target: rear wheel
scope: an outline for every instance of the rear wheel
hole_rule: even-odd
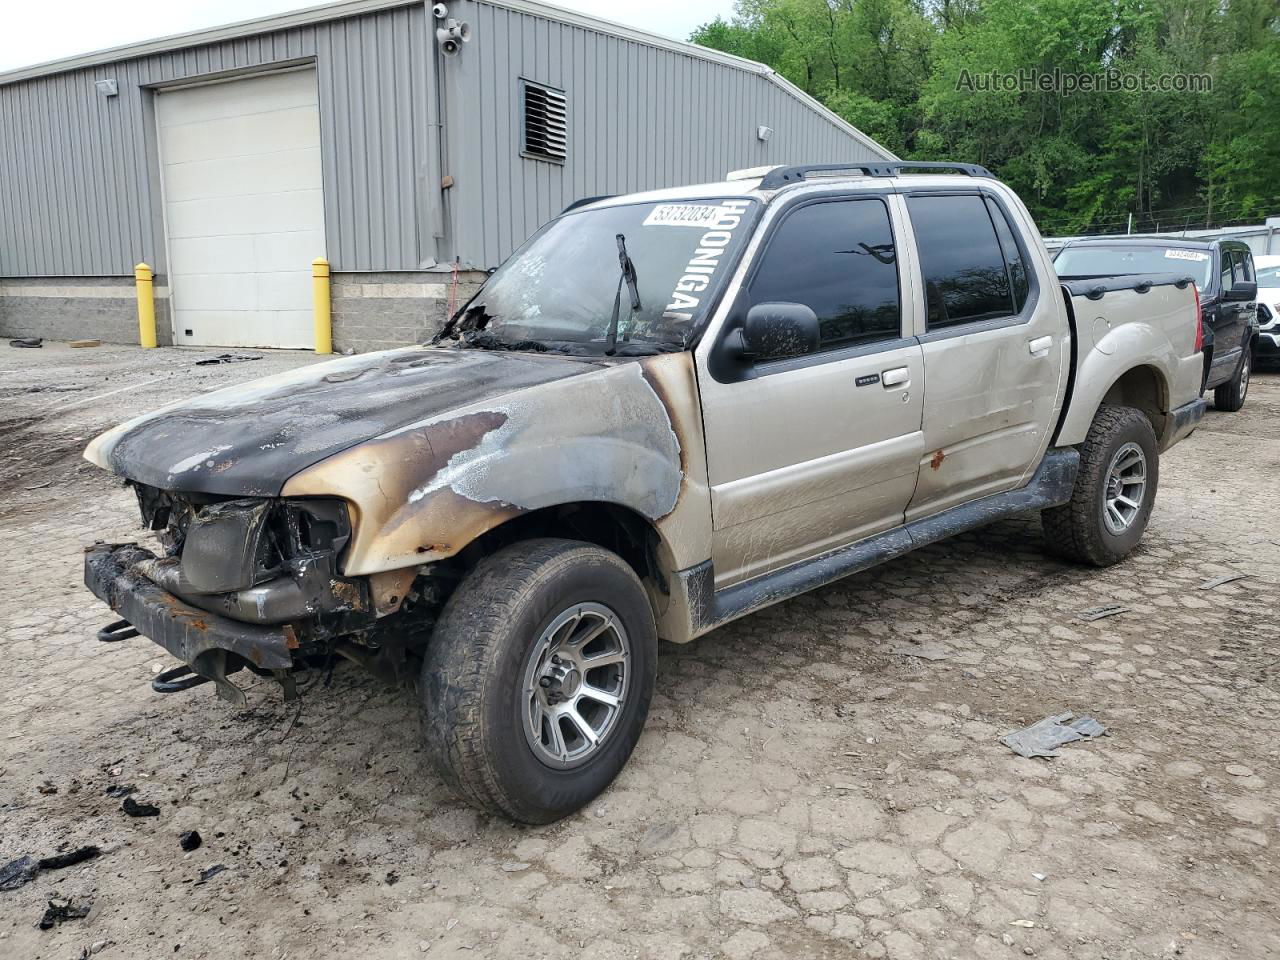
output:
[[[420,687],[427,752],[440,774],[462,795],[481,808],[526,823],[549,823],[576,811],[605,789],[625,764],[640,736],[652,695],[656,663],[656,630],[647,595],[632,569],[616,555],[592,544],[541,538],[514,544],[483,560],[458,587],[442,613],[427,649]]]
[[[1246,346],[1239,366],[1234,377],[1229,381],[1215,388],[1214,397],[1214,402],[1217,409],[1229,412],[1239,411],[1244,405],[1249,385],[1252,365],[1252,351]]]
[[[1158,453],[1155,435],[1148,418],[1138,409],[1120,406],[1104,406],[1099,410],[1081,448],[1081,462],[1070,502],[1041,512],[1045,543],[1051,551],[1074,561],[1107,567],[1124,558],[1135,548],[1145,530],[1155,498],[1158,480]]]

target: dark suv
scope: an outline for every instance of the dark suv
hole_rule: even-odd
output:
[[[1060,278],[1078,280],[1122,274],[1188,273],[1195,282],[1201,307],[1205,369],[1204,389],[1214,389],[1214,405],[1221,410],[1236,412],[1244,405],[1258,336],[1257,287],[1252,251],[1243,241],[1123,236],[1083,238],[1067,242],[1055,255],[1054,265]]]

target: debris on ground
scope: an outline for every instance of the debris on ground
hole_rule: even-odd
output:
[[[1248,573],[1238,572],[1221,576],[1204,581],[1199,585],[1198,589],[1205,590],[1211,590],[1223,585],[1249,577]]]
[[[38,863],[39,869],[44,870],[60,869],[78,864],[97,857],[101,854],[101,849],[95,845],[86,845],[71,851],[40,859]]]
[[[940,661],[952,657],[952,651],[937,644],[916,644],[908,643],[893,648],[892,653],[899,655],[913,657],[930,661]]]
[[[38,923],[38,927],[43,930],[47,930],[57,925],[70,920],[83,918],[88,915],[91,907],[91,902],[75,903],[69,899],[56,898],[48,901],[48,906]]]
[[[241,362],[259,360],[263,357],[257,356],[230,354],[222,354],[217,356],[202,359],[195,361],[195,365],[209,365]]]
[[[1021,756],[1028,758],[1041,757],[1050,758],[1059,756],[1058,747],[1071,742],[1093,738],[1106,734],[1106,728],[1091,716],[1076,718],[1070,712],[1047,717],[1023,729],[1000,738],[1000,742]]]
[[[104,792],[107,796],[115,798],[123,798],[135,792],[136,788],[133,784],[115,784],[106,788]]]
[[[158,816],[160,811],[156,806],[144,803],[140,803],[131,796],[125,796],[122,805],[123,812],[129,816],[134,817],[153,817]]]
[[[47,779],[40,784],[36,788],[39,793],[43,795],[54,795],[58,793],[58,788],[51,780]]]
[[[190,852],[197,849],[201,846],[203,841],[201,836],[198,831],[192,830],[181,834],[179,840],[182,851]]]
[[[68,343],[68,347],[75,348],[100,347],[103,342],[99,339],[87,339],[73,340]]]
[[[9,341],[10,347],[17,348],[42,348],[42,338],[32,338],[16,338]]]
[[[35,859],[29,856],[23,856],[9,862],[0,867],[0,891],[8,891],[17,889],[32,880],[38,871],[39,867]]]
[[[228,869],[224,864],[216,864],[200,872],[199,878],[196,882],[196,885],[204,884],[215,876]]]
[[[43,858],[38,860],[30,856],[23,856],[0,866],[0,891],[8,891],[17,889],[34,879],[41,870],[55,870],[75,865],[97,857],[102,853],[101,849],[95,845],[86,845],[75,850]]]
[[[1117,615],[1121,613],[1130,611],[1133,608],[1123,605],[1105,605],[1080,611],[1076,615],[1078,619],[1088,622],[1096,621],[1100,619]]]

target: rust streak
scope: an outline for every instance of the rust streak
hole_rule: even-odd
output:
[[[930,461],[931,468],[936,471],[940,468],[946,456],[943,450],[939,448],[933,455]]]

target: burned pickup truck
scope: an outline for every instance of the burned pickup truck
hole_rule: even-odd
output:
[[[1079,562],[1105,566],[1123,559],[1141,539],[1155,498],[1160,454],[1193,430],[1204,412],[1197,304],[1192,279],[1178,274],[1105,277],[1061,285],[1026,209],[1009,189],[977,167],[897,163],[863,167],[787,167],[744,172],[721,183],[597,200],[573,207],[541,229],[454,315],[432,345],[343,358],[167,406],[95,438],[85,456],[130,483],[158,545],[96,544],[85,555],[86,584],[123,619],[116,628],[149,636],[179,659],[191,682],[211,681],[225,698],[243,701],[237,671],[278,678],[291,696],[295,669],[318,658],[344,657],[417,691],[427,753],[446,780],[478,806],[524,822],[548,822],[576,810],[609,785],[637,744],[654,689],[658,639],[683,643],[737,618],[950,535],[1018,513],[1041,511],[1047,548]]]

